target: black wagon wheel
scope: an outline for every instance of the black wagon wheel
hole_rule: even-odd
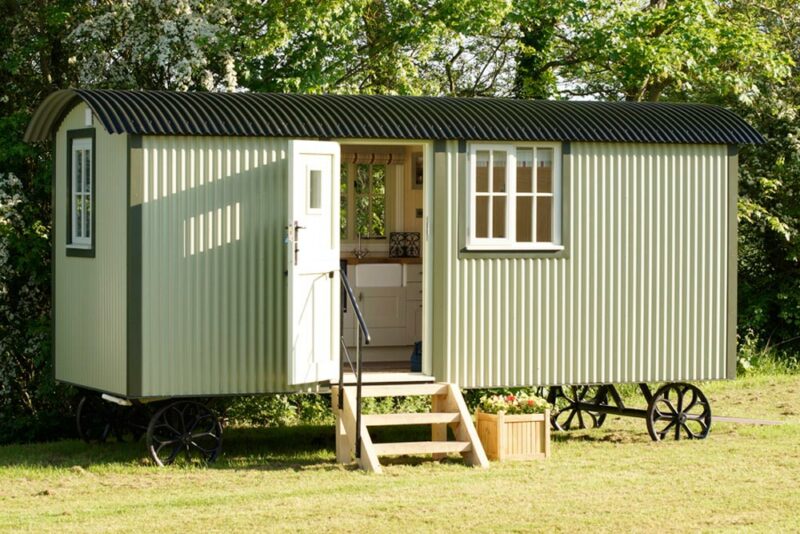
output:
[[[117,406],[102,399],[98,394],[88,393],[80,399],[77,409],[76,416],[77,429],[79,437],[84,441],[88,443],[100,443],[105,442],[114,431],[117,423],[118,415]]]
[[[215,412],[202,403],[191,400],[180,400],[169,403],[154,414],[148,426],[146,438],[147,449],[154,462],[161,467],[181,461],[191,464],[213,462],[221,452],[222,442],[222,428],[219,418]]]
[[[152,416],[152,410],[145,404],[135,402],[132,406],[125,408],[123,413],[119,420],[118,437],[121,441],[125,441],[130,440],[135,442],[140,440],[146,433]]]
[[[699,388],[691,384],[683,383],[670,383],[662,386],[656,391],[648,405],[646,422],[649,435],[655,442],[671,438],[677,440],[684,438],[691,439],[703,439],[707,437],[711,426],[711,409],[709,401]]]
[[[605,392],[601,386],[584,386],[563,386],[555,388],[551,388],[548,401],[556,406],[556,412],[551,417],[551,426],[556,430],[567,431],[571,430],[601,427],[605,420],[606,414],[583,409],[576,406],[577,402],[601,405],[607,403]]]

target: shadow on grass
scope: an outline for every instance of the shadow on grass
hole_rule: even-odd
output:
[[[322,426],[298,426],[278,428],[229,428],[225,430],[222,456],[217,462],[210,464],[210,468],[231,468],[246,467],[267,459],[286,465],[295,464],[314,464],[333,460],[335,447],[333,428]],[[88,444],[78,440],[66,440],[41,443],[8,445],[0,447],[0,467],[30,466],[53,467],[91,466],[117,464],[126,465],[151,465],[144,438],[136,442],[121,442],[111,441],[99,444]]]
[[[294,426],[270,428],[226,428],[224,435],[222,456],[215,462],[206,466],[211,469],[241,469],[270,470],[345,469],[349,468],[335,463],[335,439],[333,426]],[[145,439],[135,442],[120,442],[112,441],[100,444],[87,444],[78,440],[67,440],[41,443],[0,446],[0,468],[21,467],[40,467],[73,469],[99,466],[144,467],[151,466],[155,469],[146,450]],[[398,441],[417,441],[429,438],[429,431],[422,427],[388,427],[375,430],[372,434],[375,442]]]

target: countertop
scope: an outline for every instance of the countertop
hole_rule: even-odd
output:
[[[341,259],[347,261],[348,265],[367,264],[422,264],[422,257],[393,257],[374,255],[369,255],[360,259],[352,256],[342,257]]]

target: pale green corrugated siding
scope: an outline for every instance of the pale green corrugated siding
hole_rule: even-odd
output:
[[[438,154],[434,222],[435,249],[433,355],[435,376],[469,387],[583,383],[609,383],[693,379],[714,379],[726,377],[729,191],[727,146],[573,143],[571,156],[566,156],[564,184],[564,258],[459,258],[459,209],[464,209],[459,197],[464,186],[464,158],[450,142],[447,154]]]
[[[56,379],[100,390],[124,395],[126,391],[126,218],[127,192],[126,174],[127,135],[109,135],[99,124],[95,124],[96,178],[96,254],[94,258],[66,257],[67,163],[66,131],[85,128],[85,104],[78,104],[65,118],[56,134],[56,174],[54,216],[55,226],[55,302],[54,318],[55,338],[55,373]]]
[[[287,140],[276,139],[198,137],[144,137],[143,142],[142,304],[143,390],[144,396],[249,393],[286,390],[286,356],[285,345],[286,291],[284,237],[287,191]],[[212,240],[209,248],[208,213],[212,213]],[[200,216],[204,245],[200,246]],[[237,204],[240,221],[236,238]],[[194,225],[194,254],[190,236]]]

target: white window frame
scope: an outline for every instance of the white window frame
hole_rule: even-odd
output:
[[[534,251],[555,252],[563,250],[561,231],[562,223],[562,208],[561,143],[538,142],[505,144],[491,143],[470,143],[468,152],[467,187],[467,227],[466,231],[467,241],[466,246],[467,250],[486,251]],[[516,243],[516,216],[517,182],[516,177],[517,161],[516,152],[518,148],[534,149],[534,169],[536,165],[536,148],[553,149],[553,177],[552,242],[532,242]],[[506,151],[506,238],[479,238],[475,236],[476,226],[475,200],[477,195],[476,186],[477,151]],[[533,177],[533,193],[525,196],[533,196],[535,205],[537,183],[535,171]],[[532,229],[533,236],[537,235],[535,225]]]
[[[93,193],[95,174],[93,155],[93,138],[74,138],[70,146],[71,156],[71,166],[70,171],[71,175],[70,208],[71,231],[70,242],[66,245],[70,248],[91,249],[93,237],[92,228],[95,215],[93,211]],[[88,151],[88,161],[92,162],[89,175],[84,171],[80,177],[76,176],[78,155],[79,151]],[[77,203],[78,197],[82,197],[82,206],[90,206],[88,221],[85,215],[82,220],[83,227],[81,232],[77,227]],[[78,192],[78,185],[79,181],[81,186],[81,192]]]

